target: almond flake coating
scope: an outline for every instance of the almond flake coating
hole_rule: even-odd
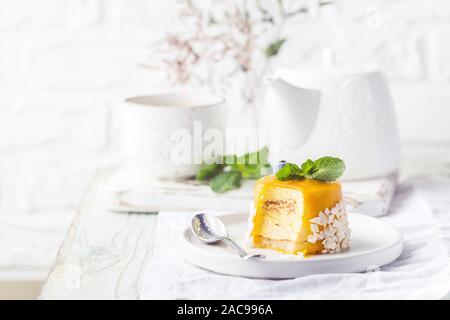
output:
[[[347,215],[343,201],[339,201],[335,206],[330,209],[326,209],[318,214],[320,215],[310,220],[312,234],[308,238],[308,242],[314,243],[320,240],[324,248],[321,253],[336,253],[349,248],[350,235],[351,233],[348,224]]]

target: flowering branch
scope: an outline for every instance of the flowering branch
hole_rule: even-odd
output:
[[[178,31],[169,33],[163,40],[151,45],[148,60],[140,66],[153,69],[165,70],[170,81],[175,84],[186,84],[192,82],[214,86],[214,77],[220,77],[219,82],[221,86],[226,82],[226,78],[238,72],[256,73],[256,78],[261,77],[269,59],[278,54],[286,40],[280,37],[282,27],[287,19],[310,11],[308,7],[303,6],[287,11],[285,4],[286,0],[185,0],[178,14],[180,25]],[[319,5],[328,5],[332,0],[320,0]]]

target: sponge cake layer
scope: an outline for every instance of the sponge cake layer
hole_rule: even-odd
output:
[[[285,253],[298,254],[296,253],[310,254],[325,253],[324,243],[332,243],[321,236],[325,230],[325,225],[328,221],[323,226],[310,221],[325,216],[324,212],[330,213],[332,208],[337,207],[340,215],[344,208],[341,204],[342,200],[341,184],[337,182],[328,183],[311,180],[279,181],[273,176],[267,176],[257,182],[254,199],[255,211],[252,221],[251,238],[255,247],[274,249]],[[331,226],[326,230],[332,230]]]

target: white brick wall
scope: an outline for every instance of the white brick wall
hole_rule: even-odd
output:
[[[136,66],[145,46],[162,35],[171,24],[176,1],[124,0],[0,0],[0,253],[5,248],[11,248],[12,238],[2,238],[1,232],[14,222],[14,217],[20,217],[20,225],[28,225],[23,221],[35,221],[42,217],[47,230],[62,236],[62,220],[68,221],[96,169],[115,159],[117,127],[115,108],[125,96],[136,93],[154,92],[163,87],[167,87],[161,74],[153,74]],[[293,64],[317,59],[324,45],[336,49],[338,59],[344,61],[374,61],[382,66],[390,78],[398,114],[402,140],[408,142],[446,143],[450,141],[450,0],[352,0],[339,0],[337,4],[324,10],[316,20],[306,22],[296,19],[285,30],[289,39],[279,59],[280,63]],[[31,236],[22,238],[23,244],[18,250],[39,246],[48,252],[47,237]],[[0,268],[11,264],[12,259],[0,254]],[[42,267],[50,260],[51,254],[42,261],[33,263]]]

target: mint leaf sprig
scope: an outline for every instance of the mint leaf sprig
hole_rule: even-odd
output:
[[[298,167],[298,165],[290,163],[286,163],[278,172],[277,170],[276,176],[279,180],[283,181],[292,180],[299,180],[304,178],[305,177],[304,173],[301,168]]]
[[[234,170],[222,172],[212,178],[210,182],[210,186],[213,191],[217,193],[223,193],[240,187],[241,185],[242,176],[241,172]]]
[[[281,168],[276,174],[277,179],[281,181],[294,180],[312,179],[324,182],[331,182],[337,180],[343,173],[345,169],[345,165],[342,159],[331,157],[323,157],[314,161],[310,159],[306,160],[300,167],[296,164],[288,163]]]
[[[241,156],[233,155],[220,156],[215,163],[207,164],[202,165],[196,175],[196,180],[201,181],[208,181],[212,190],[217,193],[224,193],[231,190],[239,188],[243,179],[257,179],[269,173],[270,167],[268,160],[268,148],[266,146],[260,150],[255,152],[245,154]]]

